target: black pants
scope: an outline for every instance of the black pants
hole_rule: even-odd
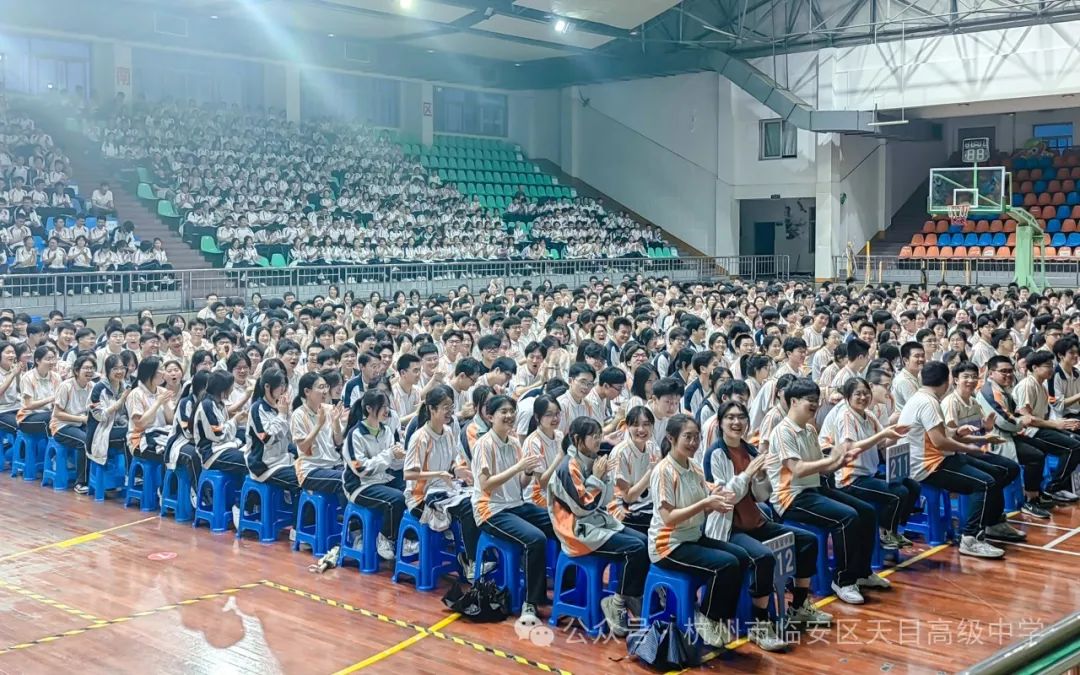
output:
[[[392,542],[396,541],[397,536],[406,505],[404,494],[404,480],[395,480],[385,484],[370,485],[365,488],[351,500],[358,505],[368,508],[382,511],[382,522],[381,531],[384,537]]]
[[[747,562],[731,552],[731,544],[702,536],[697,542],[680,544],[666,556],[655,563],[658,567],[708,579],[704,600],[700,608],[702,613],[711,620],[732,620],[736,616],[739,597],[747,568]]]
[[[852,585],[859,579],[868,577],[872,573],[871,564],[872,551],[877,537],[877,516],[873,506],[851,495],[829,487],[822,486],[800,492],[783,514],[784,519],[828,529],[832,536],[834,557],[836,565],[835,580],[838,586]]]
[[[969,496],[969,508],[963,530],[964,535],[975,536],[984,529],[1001,521],[1004,515],[1004,488],[1012,482],[1019,473],[1019,465],[1009,459],[990,453],[980,455],[960,454],[946,456],[936,470],[922,482],[947,491]]]
[[[26,416],[18,426],[19,430],[28,435],[46,435],[51,419],[51,411],[46,410],[31,413]]]
[[[629,527],[625,527],[620,531],[615,533],[602,545],[593,551],[593,555],[623,563],[623,569],[619,581],[618,593],[624,597],[639,598],[643,595],[645,580],[650,564],[648,553],[646,535]]]
[[[474,561],[479,537],[479,529],[475,521],[470,500],[467,500],[447,510],[452,520],[458,524],[460,529],[468,562]],[[423,508],[413,508],[410,513],[419,520],[422,516]]]
[[[1021,434],[1012,436],[1019,464],[1023,467],[1023,488],[1025,492],[1034,493],[1041,492],[1042,477],[1045,460],[1045,453],[1032,443],[1032,439]]]
[[[18,430],[15,411],[0,413],[0,429],[11,434],[15,434]]]
[[[529,502],[500,511],[480,524],[480,529],[499,538],[516,543],[524,549],[523,560],[526,593],[525,602],[535,605],[542,604],[546,599],[547,588],[546,571],[546,560],[547,540],[555,538],[548,511],[534,504]]]
[[[80,452],[77,453],[77,470],[76,485],[87,485],[89,477],[89,445],[93,437],[87,436],[84,431],[85,440]],[[110,451],[114,448],[121,452],[125,452],[127,434],[128,428],[122,425],[120,426],[114,426],[110,431],[108,447]]]
[[[879,525],[890,532],[897,532],[900,526],[906,524],[911,513],[918,502],[921,494],[919,483],[909,478],[905,478],[900,482],[890,483],[881,478],[869,476],[860,476],[841,490],[861,500],[874,505],[880,509]]]
[[[745,552],[751,573],[750,596],[756,598],[771,596],[774,589],[775,555],[762,543],[789,532],[793,533],[795,538],[795,578],[802,579],[811,577],[815,574],[818,546],[817,538],[811,534],[801,530],[795,530],[767,520],[763,525],[753,530],[732,532],[731,543]]]
[[[628,513],[621,522],[624,526],[639,532],[647,536],[652,517],[652,510],[644,512]]]
[[[1041,428],[1028,441],[1044,453],[1059,457],[1058,466],[1052,474],[1045,490],[1050,493],[1062,490],[1071,490],[1071,475],[1080,463],[1080,436],[1070,432]],[[1041,468],[1039,474],[1041,479]]]

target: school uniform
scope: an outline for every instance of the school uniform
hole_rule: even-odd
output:
[[[19,390],[24,402],[44,399],[54,396],[59,389],[61,382],[60,375],[54,370],[43,378],[39,376],[36,368],[32,368],[21,375]],[[34,410],[29,410],[24,406],[20,408],[16,415],[17,427],[26,434],[45,435],[51,421],[52,404]]]
[[[283,415],[265,399],[260,398],[250,407],[249,424],[244,454],[249,472],[254,480],[271,484],[294,492],[300,489],[294,465],[295,456],[290,450],[291,439],[289,418]]]
[[[21,407],[21,396],[19,392],[20,377],[16,376],[5,390],[0,393],[0,429],[14,435],[17,431],[17,414]],[[0,370],[0,383],[5,382],[12,372]]]
[[[195,411],[193,423],[193,439],[203,468],[219,470],[242,478],[248,475],[245,459],[241,449],[243,444],[237,437],[237,428],[235,420],[231,419],[223,402],[219,402],[207,397],[199,402]]]
[[[798,426],[786,416],[770,433],[768,459],[766,465],[772,491],[770,502],[784,520],[805,523],[830,530],[834,544],[835,570],[835,583],[841,587],[853,585],[860,579],[869,577],[872,573],[870,562],[874,541],[877,536],[876,513],[873,506],[844,492],[828,487],[817,473],[797,478],[786,464],[786,460],[815,461],[822,459],[823,455],[816,436],[810,428]]]
[[[89,405],[89,413],[86,432],[86,451],[80,454],[77,466],[77,484],[86,485],[88,478],[88,459],[104,466],[107,461],[111,450],[123,451],[126,446],[128,423],[126,406],[121,406],[110,415],[107,410],[115,404],[122,392],[113,389],[110,383],[103,379],[94,385],[91,391]]]
[[[164,450],[172,429],[167,421],[164,406],[160,406],[157,410],[153,419],[142,419],[142,430],[136,430],[133,423],[129,429],[128,442],[128,449],[131,456],[164,463]],[[129,420],[138,415],[142,416],[154,406],[158,393],[152,392],[140,382],[129,396],[126,403]]]
[[[497,487],[486,489],[481,488],[480,477],[483,473],[493,476],[506,470],[522,459],[522,450],[516,439],[511,437],[504,441],[490,430],[478,441],[473,449],[472,467],[474,482],[471,500],[474,518],[481,530],[505,540],[516,543],[523,548],[523,563],[525,574],[526,602],[537,606],[546,600],[546,541],[555,536],[548,512],[526,499],[525,491],[517,474]]]
[[[79,387],[73,377],[61,383],[57,391],[54,406],[71,415],[88,415],[90,398],[94,383],[89,383],[84,387]],[[86,437],[86,423],[62,422],[53,417],[50,423],[50,432],[56,441],[68,448],[77,449],[81,453],[85,451]]]
[[[357,505],[382,511],[382,534],[388,541],[395,542],[406,505],[403,475],[404,460],[395,458],[393,449],[397,442],[397,433],[389,424],[381,424],[373,430],[362,420],[347,433],[344,445],[344,491],[348,499]]]
[[[308,455],[300,450],[296,463],[296,472],[300,487],[306,490],[343,495],[342,473],[344,468],[341,455],[334,443],[332,423],[330,419],[330,405],[323,404],[325,412],[325,421],[315,437]],[[293,411],[290,420],[290,427],[293,443],[299,448],[300,442],[311,434],[318,422],[318,413],[311,410],[305,403]]]
[[[1057,468],[1053,471],[1045,488],[1046,492],[1052,494],[1059,491],[1071,491],[1071,475],[1080,464],[1080,435],[1064,430],[1030,427],[1033,431],[1026,440],[1045,454],[1057,455],[1059,459]],[[1018,408],[1029,408],[1033,417],[1042,420],[1048,420],[1050,416],[1051,403],[1047,389],[1037,381],[1033,375],[1029,374],[1014,387],[1012,394],[1016,401]]]
[[[522,445],[522,451],[524,456],[535,455],[542,459],[541,465],[536,469],[532,478],[525,488],[529,500],[534,504],[543,508],[548,507],[547,491],[540,486],[539,479],[551,466],[561,461],[563,454],[562,450],[563,434],[556,429],[554,437],[550,437],[538,428],[526,437]]]
[[[621,481],[630,486],[637,484],[661,459],[660,448],[649,439],[643,450],[639,450],[628,435],[614,447],[609,457],[614,475],[614,496],[608,507],[613,516],[628,527],[642,533],[647,534],[653,513],[654,505],[650,488],[645,489],[636,500],[630,501],[625,491],[618,486]]]
[[[460,528],[468,559],[472,560],[476,550],[479,534],[471,503],[471,488],[459,486],[459,481],[453,480],[448,475],[443,477],[406,480],[406,506],[415,517],[424,520],[429,503],[432,508],[441,508]],[[405,470],[451,472],[458,467],[465,466],[459,438],[448,424],[440,433],[435,433],[428,424],[424,424],[407,439],[404,466]]]

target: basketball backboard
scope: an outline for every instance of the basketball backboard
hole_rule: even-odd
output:
[[[1003,167],[966,167],[962,168],[935,168],[930,170],[930,182],[927,212],[934,215],[947,214],[949,206],[962,203],[970,204],[970,214],[984,214],[1003,213],[1011,204],[1011,177]]]

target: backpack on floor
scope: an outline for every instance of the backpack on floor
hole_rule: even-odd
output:
[[[701,662],[698,652],[693,643],[675,624],[665,621],[656,621],[644,630],[632,632],[627,638],[628,652],[643,663],[657,670],[666,671],[698,666]]]
[[[447,607],[471,621],[481,623],[490,623],[503,621],[510,616],[510,600],[508,591],[487,580],[479,579],[469,589],[463,590],[461,585],[455,581],[453,586],[442,600]]]

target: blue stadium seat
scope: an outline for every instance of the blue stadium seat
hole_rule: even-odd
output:
[[[1047,169],[1052,168],[1053,164],[1053,158],[1048,156],[1044,156],[1039,158],[1038,165],[1040,168]]]
[[[1066,245],[1074,248],[1080,246],[1080,232],[1074,232],[1067,235]]]
[[[1069,205],[1073,205],[1080,204],[1080,195],[1076,192],[1068,192],[1066,199],[1066,203]]]
[[[85,224],[88,229],[92,229],[97,226],[98,218],[93,216],[88,216],[85,220]]]
[[[1022,157],[1014,158],[1013,165],[1013,169],[1024,169],[1029,168],[1028,164],[1027,159]]]
[[[1007,236],[1001,232],[997,233],[993,234],[992,241],[992,246],[1000,248],[1007,245]]]
[[[1056,218],[1047,221],[1046,233],[1052,233],[1060,232],[1062,226],[1061,221]]]
[[[964,238],[964,243],[963,245],[968,247],[977,246],[979,237],[976,233],[968,233]]]
[[[1012,195],[1012,205],[1017,207],[1023,205],[1024,198],[1023,195],[1017,192]],[[1077,193],[1069,193],[1074,195]]]
[[[991,246],[993,238],[991,233],[982,233],[978,238],[978,246],[983,247]]]
[[[1059,232],[1052,235],[1051,240],[1051,246],[1057,248],[1066,245],[1066,237],[1064,233]]]
[[[939,235],[937,239],[937,244],[939,247],[948,246],[952,246],[953,237],[948,233],[944,233]]]
[[[1047,188],[1047,181],[1043,180],[1034,181],[1033,190],[1036,194],[1046,192]]]
[[[1071,214],[1071,210],[1068,206],[1064,205],[1059,205],[1057,209],[1056,218],[1063,220],[1069,218]]]
[[[948,229],[948,233],[952,235],[962,234],[963,230],[963,226],[957,225],[950,225]]]

